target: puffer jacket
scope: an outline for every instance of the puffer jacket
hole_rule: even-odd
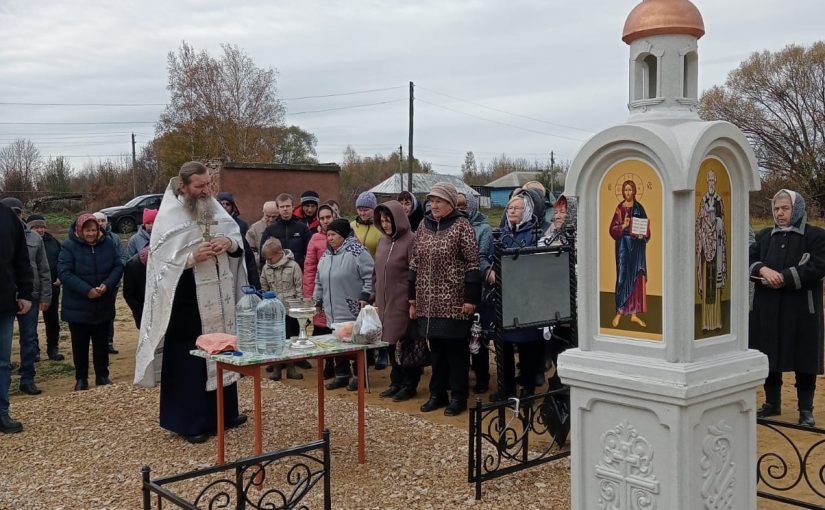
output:
[[[541,226],[544,221],[544,215],[543,210],[539,211],[540,216],[537,216],[534,209],[530,217],[516,225],[507,224],[502,230],[501,243],[504,248],[525,248],[537,246],[538,241],[542,234]],[[517,343],[543,340],[542,330],[535,328],[524,328],[526,329],[513,330],[505,332],[502,338],[504,341]],[[529,212],[529,208],[525,212]]]
[[[479,304],[481,295],[481,277],[479,267],[479,249],[475,239],[475,234],[466,217],[454,209],[451,214],[437,221],[430,212],[425,218],[416,233],[409,275],[409,299],[416,299],[419,333],[426,338],[469,338],[470,317],[462,312],[462,303]]]
[[[150,240],[150,233],[145,230],[144,226],[141,225],[137,233],[132,236],[127,243],[126,252],[127,261],[149,244]]]
[[[350,224],[358,241],[367,248],[371,256],[374,258],[375,256],[378,243],[383,236],[380,228],[374,221],[370,223],[365,223],[360,220],[360,217],[355,219]]]
[[[115,316],[115,301],[117,294],[117,289],[123,270],[123,265],[117,247],[111,237],[106,235],[100,237],[94,245],[90,245],[76,236],[74,224],[70,228],[68,239],[64,242],[58,263],[58,275],[63,284],[64,292],[62,302],[62,319],[68,322],[91,324],[99,324],[113,320]],[[89,291],[103,282],[109,290],[101,297],[93,300],[88,297]]]
[[[49,233],[45,232],[42,238],[46,252],[48,262],[51,275],[52,282],[55,282],[58,278],[58,262],[59,254],[62,249],[61,243],[53,236]]]
[[[32,300],[33,276],[30,265],[23,226],[16,214],[4,204],[0,203],[0,255],[0,314],[15,314],[18,310],[17,299]]]
[[[474,231],[480,254],[480,268],[482,279],[484,279],[491,268],[493,262],[494,248],[492,230],[487,217],[478,210],[478,199],[472,194],[465,195],[467,202],[467,216]]]
[[[407,277],[409,272],[409,262],[411,257],[415,235],[411,232],[409,221],[400,202],[392,200],[379,205],[375,210],[376,219],[382,211],[392,218],[393,232],[390,236],[384,233],[377,247],[373,278],[375,302],[383,327],[383,340],[395,345],[407,332],[410,326]]]
[[[50,303],[52,294],[52,286],[51,273],[43,240],[41,236],[24,224],[23,226],[25,234],[30,264],[33,277],[33,284],[32,299],[35,301]]]
[[[282,302],[285,304],[287,299],[292,299],[302,297],[302,272],[300,266],[295,262],[293,254],[290,250],[284,250],[284,256],[274,265],[267,262],[264,264],[261,275],[261,289],[264,291],[274,291]]]
[[[366,248],[352,236],[349,236],[338,250],[327,249],[319,262],[315,287],[313,296],[322,306],[329,324],[338,322],[355,320],[360,310],[359,301],[368,301],[372,293],[372,276],[374,269],[374,262]]]
[[[313,293],[315,288],[318,264],[324,253],[328,248],[326,232],[316,231],[311,238],[307,248],[307,252],[304,264],[303,279],[303,297],[308,298],[313,297]],[[327,327],[326,317],[324,313],[318,313],[313,318],[313,325],[320,327]]]

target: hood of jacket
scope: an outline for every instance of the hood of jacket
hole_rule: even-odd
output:
[[[393,233],[389,236],[393,241],[410,231],[410,224],[409,219],[404,212],[403,207],[400,202],[393,200],[377,205],[374,213],[379,220],[375,223],[380,229],[380,217],[379,215],[382,211],[390,216],[393,227]],[[382,230],[382,234],[387,235]]]
[[[283,249],[284,254],[283,257],[277,262],[274,265],[267,261],[265,264],[267,267],[276,268],[280,268],[282,267],[291,261],[294,261],[294,255],[290,249]]]

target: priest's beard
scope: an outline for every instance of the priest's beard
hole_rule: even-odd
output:
[[[201,197],[194,197],[184,194],[182,202],[185,209],[194,217],[199,221],[211,221],[214,217],[214,215],[209,197],[199,198]]]

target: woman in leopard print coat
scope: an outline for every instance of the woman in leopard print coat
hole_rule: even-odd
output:
[[[445,415],[454,416],[466,409],[468,393],[469,357],[468,338],[472,315],[480,301],[481,289],[481,277],[479,269],[479,252],[473,229],[466,217],[456,210],[458,194],[454,186],[448,183],[436,183],[428,195],[432,208],[416,232],[410,264],[409,291],[411,319],[418,318],[419,333],[429,341],[432,358],[432,374],[430,382],[430,398],[420,409],[424,413],[446,406]],[[448,386],[451,392],[451,399],[446,398]]]

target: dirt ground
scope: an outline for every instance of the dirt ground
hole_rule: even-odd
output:
[[[388,399],[382,399],[377,395],[388,385],[389,369],[378,371],[370,368],[371,393],[367,394],[368,418],[368,453],[373,450],[377,434],[370,424],[375,413],[381,414],[380,409],[402,413],[419,425],[430,424],[434,427],[448,427],[446,434],[458,439],[464,452],[465,459],[453,459],[459,472],[458,477],[462,504],[470,504],[471,485],[461,481],[461,470],[466,466],[466,434],[468,416],[466,412],[457,417],[446,417],[440,410],[432,413],[421,413],[418,408],[428,397],[426,386],[429,379],[429,369],[426,369],[417,397],[407,402],[395,403]],[[65,362],[40,361],[37,365],[38,374],[37,383],[43,391],[42,395],[30,396],[14,392],[11,398],[11,414],[21,420],[27,427],[27,418],[41,401],[50,408],[62,401],[74,402],[85,392],[73,393],[74,376],[71,366],[71,347],[68,337],[68,328],[64,325],[61,335],[60,351],[67,357]],[[110,357],[110,377],[120,392],[126,392],[126,398],[133,398],[130,392],[139,391],[132,388],[137,331],[128,308],[120,296],[118,300],[118,313],[115,325],[115,344],[120,353]],[[793,374],[787,374],[783,391],[783,414],[778,419],[795,423],[797,418],[795,389],[793,385]],[[315,369],[302,371],[306,377],[301,381],[283,380],[283,386],[296,391],[299,399],[315,398]],[[329,411],[332,416],[340,405],[350,409],[356,404],[356,393],[340,389],[326,393]],[[819,390],[815,402],[815,416],[820,428],[825,424],[825,378],[818,377]],[[145,433],[165,434],[156,426],[156,402],[155,407],[145,413],[147,422],[143,424]],[[509,481],[507,476],[496,483],[490,482],[490,491],[498,487],[505,491],[513,483],[529,483],[529,474]],[[777,436],[762,431],[760,426],[759,451],[766,451],[776,444]],[[558,480],[554,489],[555,494],[569,492],[569,478],[565,478],[554,471],[553,476]],[[245,395],[241,400],[241,411],[251,415],[252,410],[249,395]],[[203,449],[202,461],[208,463],[215,446]],[[124,506],[114,502],[106,505],[101,504],[101,508],[131,508],[131,504]],[[41,347],[45,359],[45,335],[41,322],[40,329]],[[111,427],[124,427],[123,423],[110,423],[115,416],[102,417]],[[759,508],[781,508],[760,500]],[[422,507],[414,504],[410,508],[439,508],[439,504],[424,506],[422,500]],[[117,475],[115,470],[110,476],[128,479],[133,473]],[[19,360],[18,345],[13,348],[13,360]],[[353,508],[368,508],[373,506],[354,503]],[[17,389],[16,377],[12,379],[12,391]],[[758,399],[760,405],[764,398],[760,389]],[[565,508],[557,500],[553,508]],[[69,503],[65,508],[82,508]],[[250,387],[238,393],[252,393]],[[485,403],[488,399],[488,394],[481,395]],[[45,448],[44,454],[49,456],[50,448]],[[283,434],[277,430],[272,430],[274,435]],[[475,382],[471,373],[471,387]],[[111,391],[108,387],[98,391]],[[156,463],[164,466],[165,460]],[[312,440],[311,433],[305,440]],[[73,429],[72,435],[80,433]],[[4,452],[0,457],[8,458]],[[276,383],[271,383],[278,387],[283,387]],[[311,423],[308,430],[313,430]],[[250,434],[249,429],[243,433]],[[471,395],[471,406],[474,400]]]

